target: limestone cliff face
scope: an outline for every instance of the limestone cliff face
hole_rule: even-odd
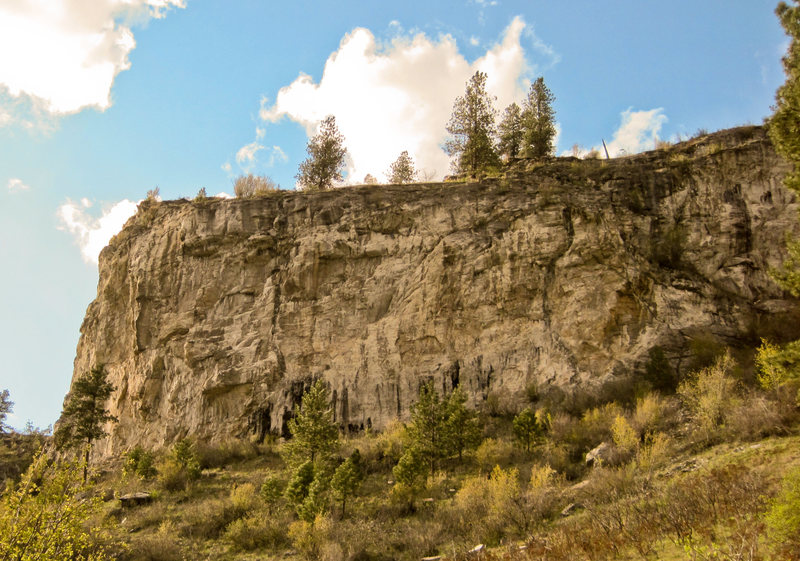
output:
[[[268,432],[281,433],[294,405],[313,378],[322,377],[331,387],[337,421],[345,428],[382,427],[391,419],[406,416],[422,381],[432,378],[443,391],[460,382],[476,406],[490,398],[512,408],[523,403],[528,385],[597,385],[640,375],[651,347],[661,345],[676,368],[685,367],[688,340],[704,333],[730,344],[750,339],[763,318],[793,307],[765,272],[784,258],[784,232],[797,229],[797,202],[780,184],[787,167],[775,154],[762,129],[753,127],[728,131],[670,149],[611,161],[562,159],[541,166],[520,160],[502,178],[470,183],[345,188],[323,193],[282,192],[251,200],[176,201],[145,205],[101,254],[97,297],[87,310],[75,362],[75,376],[103,361],[116,388],[109,408],[119,419],[101,453],[113,453],[137,443],[156,448],[188,435],[213,441],[236,437],[262,438]]]

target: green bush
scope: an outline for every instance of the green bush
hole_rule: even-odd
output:
[[[712,440],[717,435],[740,401],[738,395],[736,379],[731,375],[736,364],[730,354],[726,353],[712,365],[688,377],[678,388],[678,394],[690,411],[697,430],[706,441]]]
[[[800,559],[800,506],[800,467],[796,467],[785,475],[782,481],[781,488],[778,495],[769,503],[769,508],[765,515],[765,519],[769,541],[773,549],[780,555],[784,555],[786,559]],[[793,550],[794,556],[790,556]]]
[[[169,456],[158,467],[159,481],[163,489],[170,491],[184,490],[192,482],[199,478],[201,471],[200,464],[194,446],[190,440],[186,439],[182,439],[175,444],[172,449]]]
[[[154,463],[154,459],[153,454],[138,445],[125,454],[123,461],[123,473],[126,477],[137,476],[143,479],[148,479],[154,477],[157,473]]]
[[[225,530],[222,538],[231,545],[232,551],[251,551],[264,548],[275,549],[286,547],[290,544],[288,533],[288,520],[271,516],[266,516],[262,513],[254,513],[230,523]]]

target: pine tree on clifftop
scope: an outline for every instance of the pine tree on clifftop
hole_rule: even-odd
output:
[[[543,78],[539,77],[531,86],[528,96],[524,105],[522,118],[524,131],[523,152],[527,157],[540,159],[553,154],[555,150],[554,141],[556,132],[555,121],[555,114],[552,105],[556,98],[545,84]]]
[[[494,144],[496,114],[491,97],[486,90],[487,74],[477,71],[467,83],[464,96],[460,96],[455,100],[452,114],[446,130],[451,135],[445,144],[445,151],[455,158],[453,167],[459,172],[474,175],[490,167],[499,165],[499,160]]]
[[[299,171],[296,177],[301,188],[309,190],[325,190],[331,188],[334,182],[342,180],[342,172],[347,151],[344,145],[344,137],[339,131],[336,125],[335,117],[331,115],[327,117],[321,122],[318,133],[309,140],[307,147],[308,158],[300,164]]]

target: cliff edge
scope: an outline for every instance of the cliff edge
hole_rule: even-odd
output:
[[[347,430],[384,427],[389,420],[407,415],[422,380],[432,379],[444,391],[460,383],[475,406],[488,401],[511,410],[524,404],[529,386],[594,387],[633,380],[642,374],[650,349],[660,345],[676,371],[685,373],[690,341],[702,335],[733,346],[751,342],[772,322],[796,313],[795,304],[768,278],[767,269],[783,261],[785,232],[799,233],[796,198],[780,184],[788,166],[776,155],[762,128],[743,126],[661,150],[607,161],[559,158],[542,165],[520,159],[502,177],[467,183],[351,187],[316,193],[281,191],[262,198],[145,203],[100,256],[98,292],[84,319],[74,365],[74,377],[103,362],[116,389],[109,406],[119,419],[97,451],[105,455],[139,444],[156,448],[186,436],[213,441],[283,433],[292,408],[312,379],[322,377],[330,385],[337,422]]]

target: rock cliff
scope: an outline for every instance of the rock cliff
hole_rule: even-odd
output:
[[[794,308],[765,272],[783,260],[785,231],[797,231],[797,201],[780,183],[787,166],[776,156],[761,127],[747,127],[722,132],[663,150],[608,161],[559,158],[546,164],[517,160],[502,177],[468,183],[354,187],[318,193],[280,192],[254,199],[145,203],[100,256],[98,293],[83,322],[73,375],[104,362],[116,389],[109,406],[119,420],[99,452],[109,454],[137,443],[156,448],[188,435],[212,441],[283,433],[292,408],[312,379],[322,377],[331,387],[336,419],[343,428],[382,427],[391,419],[406,416],[422,380],[432,378],[443,391],[460,382],[476,406],[487,401],[512,409],[524,403],[529,386],[595,387],[640,376],[651,348],[661,346],[675,369],[685,371],[691,341],[701,335],[734,345],[752,341],[762,325]]]

